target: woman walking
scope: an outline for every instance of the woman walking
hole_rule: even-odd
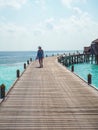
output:
[[[40,66],[38,67],[43,68],[43,64],[44,52],[41,47],[40,45],[38,48],[36,60],[37,58],[39,60],[39,64]]]

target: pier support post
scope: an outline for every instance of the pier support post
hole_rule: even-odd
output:
[[[96,63],[98,66],[98,55],[96,55]]]
[[[90,74],[88,74],[88,84],[91,84],[92,82],[92,75]]]
[[[73,73],[74,71],[74,65],[72,65],[71,70]]]
[[[17,75],[16,73],[18,79],[20,76],[20,70],[17,70]]]
[[[26,69],[26,63],[24,63],[24,69]]]
[[[4,98],[5,96],[5,85],[3,83],[0,87],[0,98]]]
[[[78,64],[79,60],[79,56],[77,54],[76,59],[77,59],[76,63]]]

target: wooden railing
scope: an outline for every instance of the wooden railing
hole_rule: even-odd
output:
[[[68,67],[69,66],[73,64],[83,63],[86,62],[93,63],[97,63],[96,58],[96,56],[95,55],[87,54],[73,54],[69,55],[71,54],[67,55],[65,54],[58,57],[58,62],[59,62]]]

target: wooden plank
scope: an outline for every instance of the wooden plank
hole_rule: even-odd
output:
[[[98,92],[93,88],[89,86],[84,82],[72,73],[62,66],[56,62],[56,57],[49,57],[44,60],[44,68],[40,68],[36,67],[38,66],[36,62],[34,62],[30,65],[22,76],[17,82],[11,91],[7,96],[6,100],[1,104],[0,109],[0,130],[66,130],[79,130],[83,129],[88,130],[93,130],[98,129]]]

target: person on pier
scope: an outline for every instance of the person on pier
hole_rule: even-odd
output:
[[[37,58],[39,60],[39,64],[40,66],[38,67],[43,68],[43,64],[44,52],[42,48],[41,47],[40,45],[38,48],[36,60]]]

